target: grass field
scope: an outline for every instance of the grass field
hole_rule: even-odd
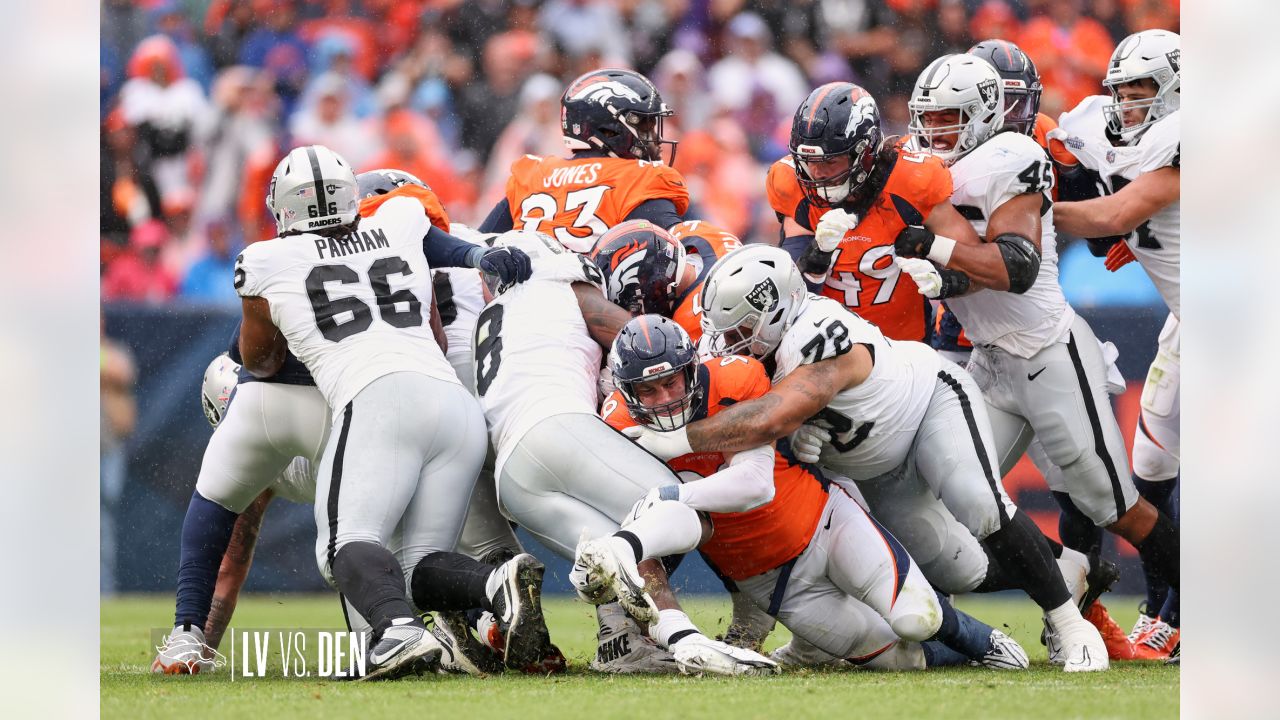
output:
[[[152,636],[172,615],[172,597],[134,596],[101,601],[101,706],[103,718],[243,717],[286,718],[435,718],[445,720],[521,720],[618,717],[725,717],[734,719],[793,720],[840,717],[1107,718],[1168,718],[1178,716],[1178,668],[1149,663],[1116,663],[1108,674],[1067,675],[1047,664],[1044,648],[1038,643],[1039,613],[1029,601],[1012,598],[963,598],[959,606],[990,623],[1006,625],[1033,658],[1032,670],[1018,673],[962,668],[913,673],[797,670],[772,678],[608,677],[590,674],[584,669],[594,648],[594,615],[586,605],[561,596],[545,600],[549,627],[572,664],[569,674],[550,678],[507,675],[484,678],[434,676],[392,683],[370,684],[303,679],[277,677],[229,682],[227,671],[192,677],[152,676],[147,671],[154,653]],[[341,616],[333,596],[260,595],[243,598],[234,618],[238,628],[342,628]],[[686,608],[709,635],[722,629],[728,618],[727,598],[686,598]],[[1126,628],[1134,621],[1136,603],[1108,598],[1117,620]],[[768,641],[767,650],[787,642],[787,633],[781,627]]]

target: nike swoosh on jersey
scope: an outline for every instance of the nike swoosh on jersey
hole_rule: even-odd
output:
[[[1040,369],[1040,370],[1034,373],[1028,373],[1027,377],[1029,381],[1033,381],[1042,373],[1047,369],[1047,366]]]

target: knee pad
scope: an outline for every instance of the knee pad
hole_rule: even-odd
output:
[[[1143,479],[1155,481],[1170,480],[1178,475],[1180,467],[1180,462],[1172,453],[1158,445],[1146,433],[1140,420],[1134,439],[1132,458],[1133,470],[1134,474]]]
[[[863,667],[880,670],[903,671],[926,670],[926,660],[921,643],[902,640],[870,660],[860,665]]]

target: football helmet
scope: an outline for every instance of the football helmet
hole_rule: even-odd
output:
[[[1180,108],[1180,35],[1164,30],[1146,30],[1129,36],[1122,40],[1113,52],[1103,84],[1115,101],[1102,108],[1110,131],[1129,143],[1135,142],[1151,124]],[[1150,98],[1121,101],[1119,91],[1122,86],[1143,79],[1151,79],[1157,87],[1156,94]],[[1123,114],[1126,110],[1147,109],[1144,121],[1129,127],[1124,127]]]
[[[320,144],[294,148],[277,166],[271,178],[266,199],[267,206],[275,219],[278,234],[306,232],[348,226],[358,218],[359,192],[356,177],[350,165],[338,154]]]
[[[983,40],[969,49],[966,53],[987,60],[1002,78],[1005,103],[1004,126],[1026,135],[1033,135],[1043,87],[1035,65],[1028,55],[1012,42],[997,39]]]
[[[751,244],[730,252],[714,265],[704,281],[700,300],[703,310],[701,321],[703,332],[709,339],[711,351],[716,355],[746,354],[762,359],[772,354],[807,302],[806,286],[797,267],[787,252],[776,247],[759,244]]]
[[[822,207],[836,206],[848,200],[856,200],[872,175],[882,137],[880,114],[875,99],[861,87],[847,82],[832,82],[813,90],[797,110],[793,118],[789,143],[789,150],[796,169],[796,176],[804,194],[811,204]]]
[[[909,128],[918,150],[936,155],[948,164],[954,163],[1003,128],[1004,110],[1003,83],[1001,76],[989,62],[970,54],[954,54],[937,58],[920,74],[908,105],[911,117]],[[956,124],[943,126],[926,126],[923,121],[924,113],[955,109],[960,114]],[[933,141],[940,136],[955,136],[951,148],[941,149]]]
[[[649,314],[635,317],[625,325],[614,340],[608,359],[615,385],[623,397],[630,414],[636,421],[655,430],[667,432],[678,429],[688,423],[705,390],[698,381],[698,357],[696,348],[686,331],[672,320],[657,315]],[[639,384],[672,376],[680,373],[684,377],[685,391],[681,397],[658,405],[644,405],[635,391]]]
[[[589,257],[604,277],[606,293],[610,301],[636,315],[648,313],[670,316],[676,306],[676,291],[685,262],[685,247],[667,232],[645,220],[631,220],[615,226],[601,236]]]
[[[613,157],[651,161],[662,161],[662,144],[671,145],[671,155],[667,163],[674,163],[677,142],[663,138],[663,119],[675,114],[663,101],[656,87],[644,76],[631,70],[619,69],[601,69],[584,74],[571,83],[562,97],[561,122],[565,145],[571,150],[601,150]]]
[[[238,374],[241,366],[233,361],[227,353],[221,353],[209,364],[203,376],[201,388],[201,405],[205,416],[211,426],[216,428],[225,415],[231,394],[238,382]]]
[[[410,184],[430,189],[428,185],[412,174],[404,171],[392,169],[378,169],[356,175],[359,197],[363,199],[375,195],[381,195],[386,194],[402,186]]]

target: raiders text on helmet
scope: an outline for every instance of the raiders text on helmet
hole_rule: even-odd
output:
[[[336,153],[320,144],[295,148],[277,165],[270,182],[266,203],[276,221],[278,234],[304,232],[349,225],[358,218],[359,194],[356,177],[349,164]]]

